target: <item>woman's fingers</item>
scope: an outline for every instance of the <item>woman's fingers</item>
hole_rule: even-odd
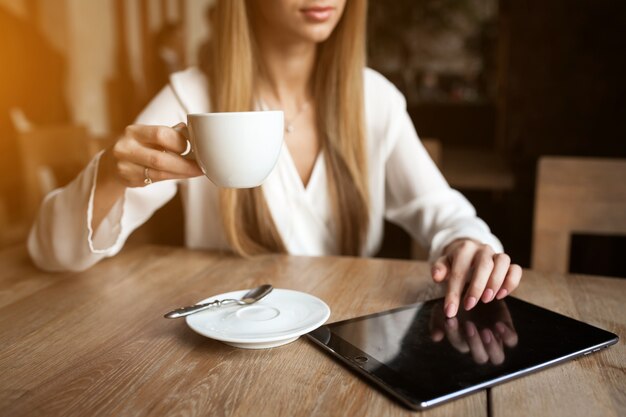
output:
[[[470,239],[460,239],[450,244],[445,250],[445,255],[439,258],[432,266],[431,275],[433,280],[439,283],[447,280],[448,285],[444,305],[444,312],[447,317],[454,317],[457,313],[460,306],[463,288],[469,277],[469,284],[463,298],[462,305],[466,310],[470,310],[476,306],[479,300],[487,303],[495,299],[502,299],[516,289],[520,282],[522,272],[520,266],[510,264],[510,257],[504,253],[496,254],[489,245],[481,244]]]
[[[149,179],[151,183],[165,180],[180,179],[187,178],[187,176],[170,172],[151,169],[128,161],[122,161],[118,163],[118,175],[124,182],[127,187],[138,187],[147,185],[145,179]]]
[[[125,131],[125,136],[134,138],[138,141],[156,149],[170,151],[177,154],[183,153],[187,148],[187,140],[184,134],[186,132],[182,129],[185,124],[178,124],[173,128],[162,126],[154,126],[136,125],[128,126]]]
[[[189,178],[202,175],[202,172],[196,161],[182,156],[190,151],[190,145],[186,138],[188,134],[187,127],[183,122],[173,127],[134,125],[128,126],[123,134],[106,154],[110,173],[116,177],[119,182],[128,187],[136,187],[148,185],[158,181]]]
[[[481,298],[494,268],[493,251],[489,245],[483,245],[479,251],[474,255],[473,268],[473,274],[465,297],[464,304],[465,310],[471,310]]]
[[[170,152],[166,152],[145,146],[142,142],[129,138],[130,139],[120,141],[114,146],[113,151],[115,158],[120,162],[129,162],[158,171],[165,171],[187,177],[200,176],[202,172],[195,161],[187,160],[180,156]]]
[[[432,267],[431,272],[432,279],[436,282],[440,283],[445,279],[448,274],[449,269],[448,260],[448,256],[442,256],[436,260]]]
[[[453,317],[457,314],[466,277],[470,270],[474,252],[471,246],[476,244],[470,241],[464,241],[459,244],[458,249],[454,251],[451,257],[451,265],[448,276],[448,286],[444,304],[445,313],[448,318]]]
[[[190,136],[188,128],[186,124],[182,122],[172,127],[177,133],[183,136],[185,143],[186,148],[183,152],[179,154],[187,159],[194,159],[195,161],[195,157],[192,151],[192,145],[189,139]]]
[[[503,253],[499,253],[493,256],[494,266],[485,290],[482,295],[481,300],[485,303],[492,301],[501,287],[510,266],[510,257]]]
[[[164,152],[148,148],[144,148],[144,151],[136,154],[136,157],[133,157],[134,162],[144,166],[155,170],[171,172],[189,177],[202,175],[202,172],[197,164],[193,161],[189,161],[178,155],[168,152]]]
[[[512,264],[509,268],[501,288],[497,293],[496,298],[501,299],[505,297],[509,294],[513,292],[519,285],[522,275],[522,268],[516,264]]]

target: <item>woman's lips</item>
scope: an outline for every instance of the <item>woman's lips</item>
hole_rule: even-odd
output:
[[[300,9],[306,19],[311,22],[324,22],[330,18],[334,10],[334,7],[309,7],[311,8]]]

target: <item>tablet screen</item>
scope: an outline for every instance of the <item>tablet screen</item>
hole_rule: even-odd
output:
[[[444,318],[442,299],[429,301],[323,326],[310,334],[312,339],[413,408],[421,409],[576,356],[591,352],[616,342],[616,335],[509,296],[504,300],[479,305],[470,312],[462,312],[453,319]]]

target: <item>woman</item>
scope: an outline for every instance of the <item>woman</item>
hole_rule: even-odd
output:
[[[429,248],[433,262],[432,277],[437,282],[447,282],[445,314],[453,318],[461,305],[469,310],[479,302],[503,298],[518,286],[522,269],[511,262],[485,224],[476,217],[473,207],[458,193],[451,190],[421,145],[406,111],[404,98],[386,79],[364,66],[366,0],[226,0],[217,2],[209,68],[204,71],[192,69],[177,74],[112,147],[96,157],[72,184],[47,196],[29,239],[29,250],[37,266],[50,270],[87,268],[103,258],[118,253],[129,234],[176,194],[180,187],[186,214],[186,245],[193,248],[228,249],[245,256],[268,252],[314,255],[335,254],[373,256],[381,242],[384,217],[400,225]],[[195,163],[180,157],[187,143],[180,124],[190,112],[261,110],[278,109],[285,111],[285,145],[276,168],[261,188],[242,190],[218,189],[203,176]],[[461,300],[466,281],[470,285]]]

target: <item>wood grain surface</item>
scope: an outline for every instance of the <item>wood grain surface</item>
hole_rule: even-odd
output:
[[[324,300],[331,307],[331,322],[441,296],[442,288],[431,283],[428,264],[418,262],[329,257],[265,256],[247,260],[226,255],[159,246],[132,247],[82,273],[44,273],[32,267],[22,246],[0,252],[0,416],[165,416],[392,416],[413,415],[436,416],[537,415],[625,415],[624,386],[625,353],[623,343],[599,353],[418,413],[408,410],[362,380],[303,338],[279,348],[260,350],[237,349],[193,333],[182,320],[166,320],[161,317],[168,310],[220,293],[253,287],[263,283],[310,293]],[[626,286],[623,281],[528,272],[519,292],[520,297],[622,334],[625,327],[623,305]]]
[[[613,236],[626,236],[626,187],[623,182],[626,177],[626,159],[544,156],[539,161],[538,166],[534,218],[532,268],[540,271],[564,273],[568,271],[571,238],[574,233],[595,234]]]

